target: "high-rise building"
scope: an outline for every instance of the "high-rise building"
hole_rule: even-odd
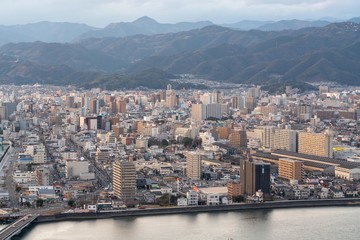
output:
[[[301,104],[295,107],[295,115],[298,119],[302,121],[306,121],[310,119],[311,118],[313,113],[313,109],[311,105],[305,104]]]
[[[74,106],[74,100],[75,100],[74,96],[66,96],[65,103],[66,106],[70,108],[73,108]]]
[[[243,186],[243,190],[242,194],[253,195],[260,189],[265,195],[270,193],[270,163],[265,163],[261,161],[251,161],[247,160],[245,161],[240,161],[240,182]]]
[[[99,112],[99,101],[96,99],[92,99],[90,100],[89,113],[94,114],[98,114]]]
[[[125,113],[127,112],[126,107],[126,100],[124,99],[122,100],[117,100],[116,105],[117,103],[117,112],[120,113]]]
[[[255,97],[247,96],[245,99],[245,108],[247,108],[250,113],[255,108],[257,103],[257,99]]]
[[[294,152],[296,152],[297,148],[297,132],[288,128],[282,129],[271,126],[268,126],[263,128],[262,138],[262,142],[263,146],[275,150],[279,149]]]
[[[132,162],[124,161],[115,161],[113,164],[113,189],[114,195],[125,202],[125,204],[129,204],[134,203],[136,194],[136,173],[135,166]]]
[[[241,130],[239,131],[233,131],[229,136],[229,144],[232,146],[243,147],[247,147],[247,135],[245,130]]]
[[[199,180],[202,178],[201,159],[201,154],[200,154],[197,152],[186,152],[185,155],[187,161],[186,170],[186,176],[194,180]]]
[[[296,180],[301,181],[303,177],[304,169],[303,162],[287,158],[280,158],[278,164],[278,171],[279,177],[284,179],[291,180]]]
[[[299,153],[318,156],[325,157],[333,158],[333,148],[332,135],[327,133],[315,133],[303,132],[299,132],[298,135],[298,153]]]
[[[213,103],[215,104],[193,104],[192,106],[192,110],[191,115],[193,120],[199,121],[204,120],[210,117],[212,117],[220,119],[222,118],[223,114],[228,113],[230,107],[226,104]]]
[[[206,105],[202,104],[192,104],[191,115],[192,119],[197,120],[195,121],[200,121],[206,119]]]

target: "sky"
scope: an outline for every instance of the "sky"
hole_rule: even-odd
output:
[[[198,21],[209,20],[217,24],[237,22],[243,20],[269,20],[298,19],[320,19],[324,17],[328,17],[340,19],[347,19],[360,16],[360,0],[0,0],[0,25],[8,25],[30,23],[42,21],[69,22],[85,23],[92,26],[103,27],[113,22],[129,22],[143,16],[148,16],[162,23],[172,23],[184,21]]]

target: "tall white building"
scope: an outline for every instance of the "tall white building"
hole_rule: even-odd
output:
[[[294,152],[296,152],[297,148],[297,132],[293,130],[289,129],[282,129],[271,126],[269,127],[264,127],[263,129],[262,140],[263,146],[270,148],[274,150],[279,149]]]

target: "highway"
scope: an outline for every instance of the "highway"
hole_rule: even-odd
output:
[[[22,229],[26,227],[38,217],[38,215],[27,215],[23,217],[22,217],[9,225],[1,230],[0,231],[0,239],[2,240],[6,240],[10,239],[15,235],[21,232]]]
[[[14,169],[16,158],[13,154],[17,151],[11,146],[9,146],[9,148],[5,155],[0,163],[0,176],[5,178],[6,189],[7,189],[9,193],[9,197],[11,205],[11,207],[16,208],[19,206],[19,203],[15,187],[15,183],[13,182],[12,175]]]

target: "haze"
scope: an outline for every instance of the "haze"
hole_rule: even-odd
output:
[[[132,0],[30,0],[0,0],[0,25],[8,25],[30,23],[42,21],[71,22],[77,22],[99,27],[103,27],[109,23],[113,22],[130,21],[145,15],[156,19],[161,22],[166,22],[170,23],[184,21],[192,21],[209,20],[215,23],[227,23],[240,21],[245,19],[250,20],[265,20],[298,19],[319,19],[325,17],[329,17],[339,19],[348,19],[359,15],[360,1],[356,0],[245,0]]]

